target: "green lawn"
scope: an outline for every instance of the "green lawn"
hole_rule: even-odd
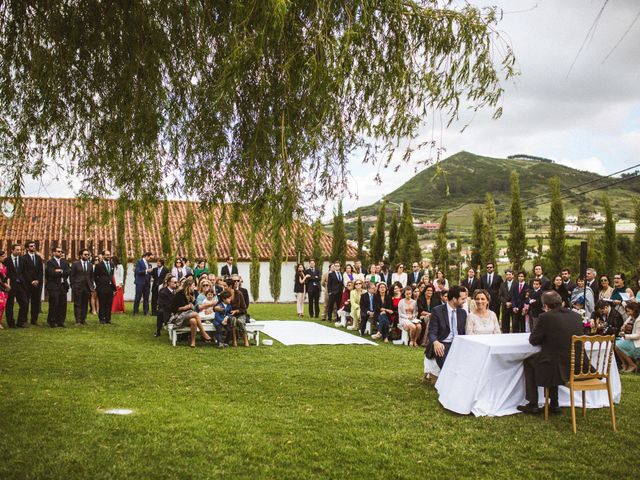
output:
[[[434,388],[422,383],[422,350],[398,346],[286,346],[279,345],[219,350],[203,344],[191,350],[184,340],[174,349],[166,337],[153,338],[154,318],[117,316],[112,326],[100,326],[92,316],[87,327],[75,328],[70,313],[66,329],[35,328],[0,331],[0,444],[2,448],[0,479],[243,478],[385,478],[533,478],[637,478],[639,466],[637,441],[640,424],[640,375],[624,376],[622,402],[617,408],[619,433],[611,432],[608,410],[589,410],[587,420],[578,419],[578,436],[572,434],[568,411],[546,423],[541,418],[519,415],[500,418],[478,418],[453,414],[440,407]],[[256,305],[251,308],[256,319],[293,319],[295,305]],[[133,408],[137,414],[126,417],[101,414],[105,408]]]

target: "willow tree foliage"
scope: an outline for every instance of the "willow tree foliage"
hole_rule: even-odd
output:
[[[166,265],[170,268],[172,267],[173,249],[171,240],[171,236],[169,220],[169,203],[165,196],[162,205],[162,211],[160,231],[161,237],[161,243],[162,255],[165,259]]]
[[[269,274],[270,272],[269,280],[270,292],[275,303],[277,303],[281,293],[281,272],[283,257],[283,249],[281,227],[277,221],[273,223],[271,230],[271,253]]]
[[[438,111],[446,122],[454,121],[460,108],[489,109],[499,116],[503,80],[514,74],[514,58],[508,44],[499,35],[500,10],[436,0],[363,0],[329,2],[322,0],[149,1],[111,2],[96,0],[52,0],[47,2],[19,1],[3,2],[0,16],[0,196],[20,197],[27,177],[41,178],[50,167],[56,174],[76,179],[85,195],[102,197],[123,190],[133,199],[154,201],[166,194],[191,195],[206,203],[228,201],[246,204],[258,200],[284,212],[294,212],[301,200],[335,196],[336,188],[344,188],[349,154],[361,148],[366,162],[389,162],[399,139],[414,136],[430,113]],[[232,181],[234,189],[219,188]]]
[[[215,220],[215,210],[211,209],[207,216],[207,239],[206,243],[207,261],[208,271],[217,275],[218,271],[217,244],[217,230],[218,226]]]
[[[193,232],[195,224],[195,216],[192,204],[191,202],[187,202],[185,219],[182,227],[182,231],[179,248],[183,250],[183,255],[186,256],[189,261],[194,261],[196,253],[193,238]]]
[[[313,228],[312,232],[313,240],[312,255],[311,259],[315,260],[316,264],[316,268],[321,272],[323,267],[324,257],[322,248],[321,244],[322,234],[323,233],[322,226],[320,219],[316,219],[316,220],[313,224]]]
[[[260,284],[260,259],[256,236],[257,222],[254,222],[250,230],[250,290],[253,301],[256,302],[259,300]]]
[[[522,203],[520,194],[519,175],[514,170],[511,174],[511,204],[510,215],[509,234],[507,242],[508,247],[507,252],[508,256],[513,268],[516,272],[522,270],[527,257],[527,245],[525,225],[523,220]]]

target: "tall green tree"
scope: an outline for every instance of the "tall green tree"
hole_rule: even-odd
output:
[[[543,237],[540,235],[536,235],[535,240],[536,238],[536,255],[534,259],[535,264],[536,263],[542,263],[543,255]]]
[[[516,171],[512,171],[511,176],[511,202],[508,244],[508,256],[513,268],[516,272],[522,270],[527,257],[527,246],[525,226],[522,210],[522,204],[520,194],[519,176]]]
[[[404,264],[406,268],[413,262],[422,260],[422,252],[419,243],[417,233],[413,224],[413,218],[410,203],[406,201],[403,204],[402,214],[398,231],[398,248],[397,261]]]
[[[0,26],[1,144],[0,167],[2,178],[0,196],[20,195],[26,177],[48,175],[43,165],[52,157],[79,180],[88,195],[103,197],[114,191],[127,191],[132,199],[148,199],[163,195],[148,185],[162,185],[167,170],[185,182],[167,187],[205,202],[267,202],[273,211],[292,212],[299,200],[316,194],[330,199],[337,180],[346,179],[349,154],[357,147],[372,147],[368,139],[375,135],[378,145],[367,149],[367,161],[381,160],[394,153],[399,139],[415,136],[430,111],[445,112],[445,121],[457,118],[459,105],[492,109],[497,117],[501,113],[502,79],[512,75],[515,61],[510,47],[500,36],[501,10],[451,2],[381,0],[377,1],[333,2],[235,0],[230,2],[168,0],[147,2],[87,1],[52,2],[51,8],[27,8],[24,2],[4,2]],[[233,172],[233,189],[220,188],[219,172]]]
[[[377,219],[375,230],[374,233],[376,238],[372,237],[375,241],[371,247],[371,261],[375,263],[383,260],[385,249],[385,238],[386,216],[386,202],[384,199],[381,204]]]
[[[356,227],[357,247],[357,258],[363,262],[363,264],[365,263],[364,252],[364,230],[363,226],[361,210],[359,208],[358,210],[357,223]]]
[[[341,265],[345,266],[346,262],[347,243],[342,203],[342,199],[338,203],[337,210],[334,216],[333,223],[332,255],[332,261],[340,261]]]
[[[397,214],[397,210],[394,208],[389,225],[388,236],[388,261],[391,266],[394,266],[398,260],[399,229]]]
[[[162,254],[165,259],[167,265],[171,265],[171,261],[173,257],[173,249],[171,239],[171,233],[169,223],[169,203],[167,199],[168,198],[164,198],[162,205],[161,228],[160,226],[161,244]]]
[[[281,291],[281,274],[283,255],[281,224],[278,218],[276,217],[272,225],[271,232],[271,247],[270,270],[270,275],[269,279],[270,291],[273,300],[277,303],[279,299]]]
[[[550,226],[549,235],[549,246],[550,246],[548,258],[552,274],[559,273],[564,267],[566,253],[565,236],[565,221],[560,189],[560,181],[558,177],[554,177],[549,180],[551,199],[551,207],[549,221]]]
[[[215,220],[215,210],[211,208],[207,216],[207,241],[206,245],[208,269],[212,273],[218,274],[218,266],[217,243],[217,230],[218,226]]]
[[[485,196],[485,204],[483,212],[483,227],[481,235],[481,260],[483,266],[490,262],[496,265],[496,228],[495,224],[496,218],[496,212],[494,199],[491,193],[487,192]]]
[[[618,267],[618,253],[616,236],[615,223],[609,199],[605,193],[602,198],[605,214],[605,221],[603,233],[604,266],[607,274],[613,275]]]
[[[445,277],[449,277],[449,253],[447,243],[447,227],[448,215],[446,212],[442,217],[437,234],[433,254],[434,263],[435,268],[440,270],[444,273]]]
[[[471,257],[470,262],[472,267],[475,269],[482,263],[482,249],[483,231],[484,217],[481,209],[477,208],[473,210],[473,228],[471,242]]]
[[[320,219],[316,219],[313,225],[313,233],[312,231],[313,238],[312,259],[315,259],[316,265],[321,274],[323,267],[324,257],[321,244],[322,234],[322,225]]]
[[[260,258],[257,243],[256,236],[257,222],[253,222],[250,231],[250,273],[250,290],[252,298],[254,302],[258,301],[260,289]]]

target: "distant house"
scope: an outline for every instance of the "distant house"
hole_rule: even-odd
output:
[[[606,219],[605,216],[598,212],[596,212],[591,215],[591,217],[592,221],[598,223],[604,223]]]
[[[616,232],[623,233],[631,233],[635,231],[636,225],[635,223],[627,219],[623,219],[623,220],[618,221],[615,228]]]
[[[577,223],[578,219],[578,217],[574,215],[567,215],[565,218],[565,222],[574,224]]]
[[[440,224],[438,223],[422,223],[419,227],[425,230],[430,231],[435,231],[439,229],[440,228]]]

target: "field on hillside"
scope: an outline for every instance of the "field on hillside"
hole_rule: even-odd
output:
[[[0,393],[2,400],[0,435],[3,457],[0,467],[1,479],[42,479],[271,478],[285,479],[318,478],[414,479],[421,478],[565,478],[636,478],[639,466],[636,444],[640,415],[640,375],[623,376],[622,403],[616,408],[620,432],[611,433],[608,410],[590,410],[586,420],[578,419],[578,436],[573,436],[568,411],[545,422],[540,418],[517,415],[495,419],[455,415],[440,407],[434,387],[422,384],[423,350],[391,345],[367,346],[266,346],[220,350],[204,344],[190,350],[184,340],[174,349],[166,337],[153,338],[154,318],[125,316],[114,317],[114,326],[99,326],[94,315],[86,327],[74,327],[70,310],[66,329],[50,329],[44,326],[0,331]],[[295,305],[252,305],[253,316],[259,319],[294,319]],[[130,416],[112,416],[101,413],[107,408],[130,408],[136,412]]]

